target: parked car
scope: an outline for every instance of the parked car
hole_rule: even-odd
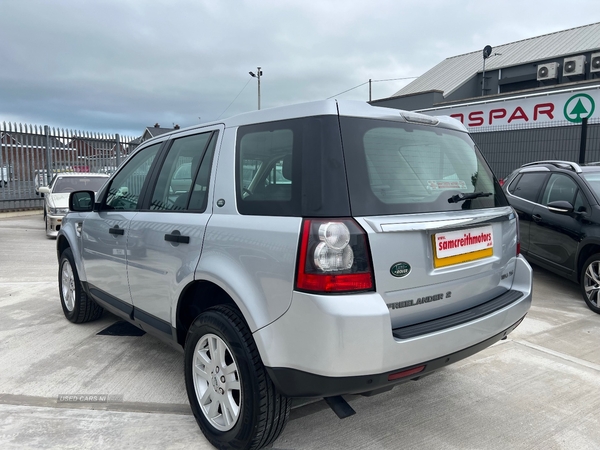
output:
[[[84,173],[62,173],[54,176],[49,186],[41,186],[37,190],[44,195],[44,213],[45,229],[47,237],[56,237],[61,227],[63,218],[68,212],[68,207],[69,193],[84,189],[94,191],[98,191],[108,178],[108,175],[102,174]]]
[[[600,315],[600,166],[596,165],[587,166],[565,161],[539,161],[526,164],[511,174],[504,186],[509,201],[519,215],[520,225],[521,250],[528,260],[553,272],[580,284],[583,297],[589,308]]]
[[[519,253],[517,217],[462,123],[446,117],[437,118],[358,103],[331,100],[254,112],[169,133],[142,143],[96,195],[92,190],[71,193],[67,214],[57,238],[60,298],[65,318],[78,324],[99,318],[104,308],[184,351],[186,389],[194,416],[209,441],[219,448],[260,448],[271,444],[284,429],[293,397],[324,397],[341,418],[351,410],[342,394],[373,394],[388,390],[398,383],[419,378],[481,350],[508,335],[523,320],[531,304],[532,269]],[[182,193],[172,189],[172,180],[184,163],[190,163],[190,180]]]

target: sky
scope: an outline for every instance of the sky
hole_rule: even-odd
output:
[[[75,130],[114,133],[133,137],[141,135],[146,127],[159,123],[162,127],[189,126],[257,109],[257,79],[248,75],[261,67],[261,109],[335,97],[342,99],[368,101],[368,79],[379,80],[372,83],[372,99],[389,97],[411,81],[399,78],[417,77],[448,57],[558,31],[600,21],[598,0],[545,1],[519,0],[474,1],[466,0],[252,0],[0,0],[0,122],[23,123]]]

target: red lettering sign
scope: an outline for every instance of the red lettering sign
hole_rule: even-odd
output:
[[[460,113],[454,113],[456,114],[451,114],[450,117],[457,119],[462,123],[464,123],[464,114]]]
[[[554,104],[552,103],[545,103],[541,104],[536,104],[534,108],[534,121],[538,121],[538,116],[543,114],[548,116],[548,118],[552,120],[554,117],[552,113],[553,113],[554,109]]]
[[[529,119],[524,110],[519,106],[518,106],[512,114],[508,120],[508,123],[510,123],[514,120],[523,120],[528,121]]]
[[[470,122],[469,122],[468,126],[473,127],[480,126],[484,124],[483,111],[475,111],[470,113],[468,117],[469,117]]]
[[[489,124],[492,125],[493,121],[493,119],[500,119],[506,117],[507,113],[506,109],[502,108],[498,109],[494,109],[490,110],[489,115]]]

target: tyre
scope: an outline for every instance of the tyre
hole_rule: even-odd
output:
[[[83,323],[92,321],[101,317],[103,310],[98,304],[85,293],[78,276],[71,249],[67,247],[61,255],[59,266],[59,290],[62,308],[65,316],[68,320],[74,323]]]
[[[219,306],[198,316],[188,331],[185,347],[185,378],[188,397],[194,416],[204,434],[213,445],[220,449],[260,449],[273,443],[283,430],[289,416],[291,400],[278,392],[266,372],[249,329],[237,311],[229,307]]]
[[[581,275],[580,285],[582,290],[583,297],[588,307],[596,313],[600,314],[600,253],[598,253],[593,255],[585,261]]]

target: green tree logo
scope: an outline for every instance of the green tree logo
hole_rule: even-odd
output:
[[[565,104],[563,113],[567,120],[574,123],[581,123],[582,119],[591,117],[593,115],[595,108],[595,103],[592,97],[587,94],[578,94],[571,97]]]

